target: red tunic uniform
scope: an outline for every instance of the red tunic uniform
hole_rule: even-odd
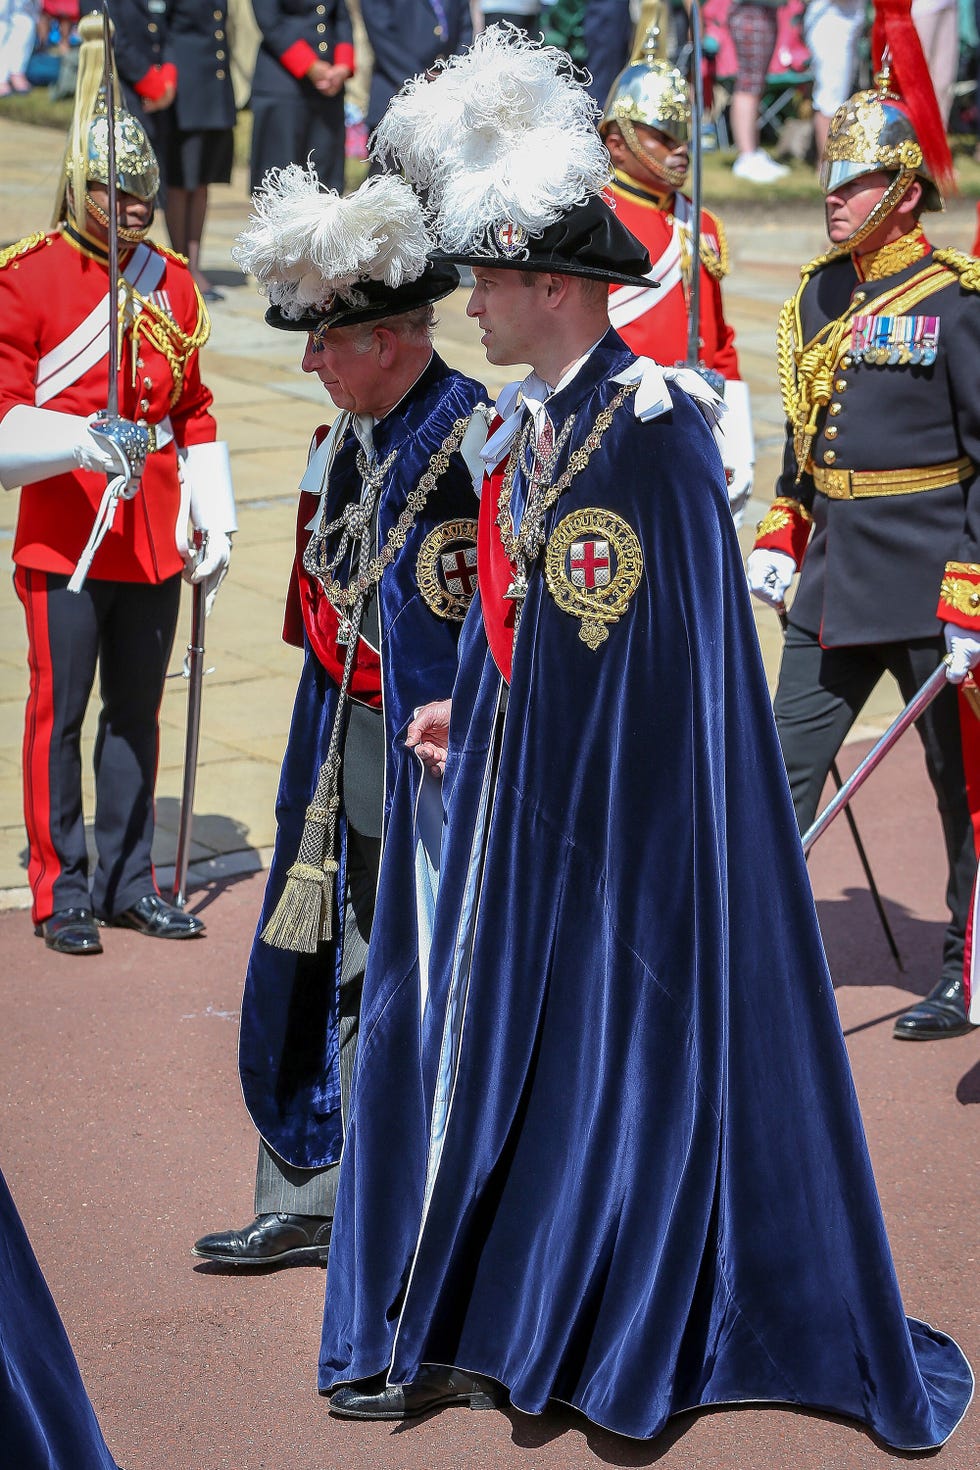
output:
[[[691,215],[691,203],[682,195],[674,195],[674,211],[663,209],[657,199],[634,180],[618,173],[610,189],[617,214],[624,225],[646,245],[653,263],[652,279],[659,282],[659,287],[614,286],[610,292],[610,321],[633,351],[670,367],[687,359],[688,319],[686,275],[689,271],[689,235],[680,227]],[[740,378],[734,343],[734,329],[725,322],[720,282],[727,269],[727,248],[721,222],[707,210],[702,211],[701,225],[702,252],[699,312],[702,363],[728,379]]]
[[[132,500],[119,502],[113,526],[96,553],[89,575],[93,579],[158,583],[181,571],[187,515],[177,471],[177,447],[215,440],[217,430],[209,409],[213,397],[201,381],[195,344],[203,336],[208,323],[188,269],[179,258],[152,245],[140,245],[122,265],[133,290],[120,361],[119,412],[125,417],[157,426],[159,447],[147,459],[140,490]],[[107,267],[57,232],[26,241],[0,271],[0,421],[15,404],[28,404],[87,417],[107,407]],[[70,575],[89,537],[106,483],[103,475],[80,470],[37,482],[22,489],[13,558],[17,566]]]

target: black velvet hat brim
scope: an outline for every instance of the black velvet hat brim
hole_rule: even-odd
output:
[[[459,273],[450,261],[442,259],[430,262],[421,276],[394,289],[374,280],[359,283],[357,290],[364,300],[359,304],[352,304],[338,298],[330,307],[309,311],[299,318],[286,318],[277,306],[268,306],[265,315],[266,324],[281,330],[311,333],[318,329],[340,327],[370,322],[406,313],[436,302],[452,293],[459,284]]]
[[[635,285],[642,281],[648,286],[656,284],[646,279],[652,267],[646,247],[622,223],[602,197],[593,195],[583,204],[575,206],[541,234],[528,239],[525,245],[513,253],[505,253],[492,230],[487,231],[481,246],[471,252],[437,252],[434,259],[477,267],[570,275],[600,280],[613,284]]]

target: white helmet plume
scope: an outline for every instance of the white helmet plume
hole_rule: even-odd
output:
[[[346,198],[322,186],[311,163],[270,170],[252,199],[253,213],[231,252],[241,269],[254,275],[263,291],[286,319],[297,320],[338,296],[355,305],[364,299],[357,283],[371,280],[393,288],[422,276],[434,241],[426,225],[418,199],[403,179],[391,176],[372,176]]]
[[[574,75],[574,68],[564,51],[530,41],[512,26],[496,25],[487,28],[468,51],[445,62],[432,82],[416,77],[395,97],[373,136],[373,155],[396,164],[425,199],[440,246],[451,253],[465,253],[481,240],[490,226],[504,219],[521,226],[533,237],[540,234],[571,208],[603,190],[611,177],[610,159],[596,128],[600,110]]]

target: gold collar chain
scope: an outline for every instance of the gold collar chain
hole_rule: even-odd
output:
[[[519,532],[515,534],[512,515],[510,510],[516,472],[525,446],[525,434],[510,452],[501,488],[496,520],[503,548],[515,571],[515,576],[505,595],[512,600],[521,601],[526,594],[528,570],[545,543],[544,518],[546,513],[566,491],[575,477],[585,469],[609,428],[618,409],[638,387],[637,383],[622,385],[607,407],[601,410],[581,447],[571,454],[565,470],[555,483],[550,482],[558,452],[549,456],[550,466],[547,474],[539,477],[525,507]]]
[[[377,586],[385,570],[394,560],[426,503],[428,496],[448,467],[451,456],[459,449],[470,421],[470,414],[455,420],[449,434],[430,458],[427,468],[408,495],[405,507],[389,531],[384,547],[371,559],[366,568],[345,587],[334,578],[333,574],[341,554],[330,564],[324,564],[326,534],[337,528],[337,521],[313,535],[304,554],[304,568],[319,581],[325,593],[336,609],[347,612],[373,588]],[[386,474],[398,451],[394,451],[384,461],[377,474]]]

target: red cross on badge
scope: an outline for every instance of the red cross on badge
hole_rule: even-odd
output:
[[[440,559],[446,587],[454,595],[468,598],[472,597],[477,585],[477,553],[475,547],[466,547],[442,554]]]
[[[587,540],[573,542],[571,548],[570,565],[572,586],[589,590],[610,585],[611,577],[611,563],[608,540]]]

